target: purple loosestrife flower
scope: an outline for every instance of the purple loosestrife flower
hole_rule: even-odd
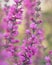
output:
[[[16,22],[17,22],[16,19],[18,18],[15,17],[16,13],[18,17],[20,16],[18,16],[19,12],[17,12],[17,8],[16,5],[13,5],[9,10],[9,12],[7,17],[7,21],[6,22],[8,26],[7,27],[7,33],[11,34],[10,35],[10,40],[12,39],[12,35],[14,39],[14,35],[15,37],[18,33],[17,28],[18,28]],[[19,13],[21,14],[23,13]],[[19,9],[19,11],[20,11],[20,10]],[[15,14],[14,15],[14,13],[15,13]],[[21,15],[21,16],[22,16],[23,15]],[[19,18],[19,19],[20,19],[21,18]],[[9,41],[9,42],[10,42],[11,41]]]
[[[40,17],[40,13],[39,13],[41,9],[39,6],[40,5],[40,1],[36,0],[14,0],[15,4],[10,7],[8,12],[6,16],[3,20],[3,22],[4,20],[7,26],[5,27],[6,29],[5,30],[6,32],[4,34],[5,42],[6,42],[4,46],[4,47],[6,50],[6,52],[5,53],[8,55],[6,56],[5,56],[7,60],[8,58],[11,54],[12,59],[13,60],[11,60],[14,65],[31,65],[32,63],[32,57],[36,58],[35,59],[34,62],[35,60],[34,64],[37,65],[39,65],[39,62],[41,58],[41,55],[42,51],[41,53],[42,48],[42,44],[41,43],[44,38],[44,35],[42,29],[40,27],[41,24],[39,24],[43,22],[38,18]],[[27,28],[25,33],[25,37],[22,43],[22,46],[18,47],[17,44],[18,42],[19,44],[19,40],[15,38],[18,36],[18,24],[20,24],[23,18],[22,13],[23,15],[23,7],[24,6],[25,8],[26,6],[26,12],[25,16],[26,14],[26,19],[27,21],[25,22],[30,22],[28,25],[29,28]],[[46,58],[45,58],[47,65],[49,65],[50,61],[50,58],[48,57]],[[2,54],[6,55],[4,53]],[[2,58],[6,59],[4,57]],[[22,5],[23,5],[23,6],[20,6]],[[28,18],[27,16],[28,14]]]
[[[30,65],[31,63],[30,63],[30,60],[34,55],[36,59],[35,60],[38,60],[37,63],[35,62],[36,64],[35,65],[38,65],[39,64],[39,59],[41,58],[39,56],[41,56],[40,52],[42,51],[40,50],[40,44],[42,46],[40,41],[40,38],[42,42],[42,38],[43,38],[42,36],[43,36],[41,29],[39,26],[40,23],[42,23],[42,22],[40,22],[40,20],[38,20],[39,17],[36,15],[39,14],[40,9],[38,8],[38,6],[37,6],[37,0],[31,1],[30,0],[24,0],[24,3],[23,3],[27,10],[28,16],[29,16],[29,19],[27,19],[27,21],[30,21],[30,25],[29,25],[29,28],[26,30],[26,35],[23,41],[23,44],[21,49],[22,50],[19,56],[21,58],[24,58],[20,60],[22,61],[22,65]],[[38,13],[36,14],[36,12]],[[37,21],[38,21],[38,24]],[[36,17],[34,18],[34,17]],[[37,8],[36,8],[37,7]],[[35,8],[35,9],[34,8]],[[40,29],[40,30],[39,30]],[[41,37],[42,37],[42,38]],[[39,55],[38,54],[39,54]],[[38,57],[38,58],[37,58]],[[37,63],[38,63],[38,64]]]
[[[18,35],[18,24],[20,24],[20,23],[22,19],[22,15],[23,11],[22,12],[22,7],[19,8],[18,5],[19,4],[23,2],[19,2],[19,0],[15,0],[16,3],[14,5],[10,6],[9,10],[3,21],[4,22],[8,25],[6,25],[6,32],[4,33],[4,37],[6,42],[4,46],[6,50],[9,50],[7,51],[11,52],[12,56],[11,56],[13,60],[12,61],[13,63],[18,64],[17,59],[18,56],[16,55],[17,53],[18,48],[19,47],[15,46],[18,42],[19,44],[19,40],[16,39],[16,38]],[[20,22],[18,21],[19,19],[20,21]],[[21,4],[21,5],[22,5],[23,4]],[[5,20],[6,21],[4,21],[4,20]]]

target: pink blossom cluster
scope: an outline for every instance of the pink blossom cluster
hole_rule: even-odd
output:
[[[12,65],[32,65],[34,62],[34,65],[40,65],[41,58],[42,59],[44,59],[43,55],[44,49],[44,45],[43,47],[42,42],[44,39],[44,31],[41,26],[43,22],[41,19],[41,11],[40,2],[41,4],[40,0],[14,0],[15,4],[9,7],[9,10],[8,8],[4,9],[5,11],[5,16],[2,21],[3,22],[3,26],[5,30],[3,35],[0,35],[0,42],[1,40],[0,45],[0,65],[10,65],[7,60],[11,60],[9,61],[12,62]],[[21,23],[23,19],[23,12],[26,10],[22,10],[24,9],[25,6],[26,8],[27,11],[26,11],[26,15],[29,15],[26,17],[29,17],[29,22],[28,20],[26,21],[30,23],[25,25],[25,26],[29,25],[28,26],[26,29],[24,38],[22,42],[22,45],[18,46],[19,41],[20,42],[17,38],[18,34],[19,34],[18,29],[18,25],[21,24]],[[45,56],[45,65],[51,65],[51,61],[50,56]],[[4,39],[3,45],[2,43],[1,45],[2,41],[1,39]],[[52,55],[52,51],[51,52],[50,50],[49,55]],[[4,0],[7,1],[8,3],[8,0]]]

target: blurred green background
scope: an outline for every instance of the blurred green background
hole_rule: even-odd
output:
[[[43,42],[46,47],[48,47],[48,51],[49,50],[51,49],[52,51],[52,0],[44,0],[44,3],[43,1],[41,5],[42,9],[42,12],[43,16],[42,16],[44,24],[43,24],[45,32],[45,34],[46,38],[44,42]]]

